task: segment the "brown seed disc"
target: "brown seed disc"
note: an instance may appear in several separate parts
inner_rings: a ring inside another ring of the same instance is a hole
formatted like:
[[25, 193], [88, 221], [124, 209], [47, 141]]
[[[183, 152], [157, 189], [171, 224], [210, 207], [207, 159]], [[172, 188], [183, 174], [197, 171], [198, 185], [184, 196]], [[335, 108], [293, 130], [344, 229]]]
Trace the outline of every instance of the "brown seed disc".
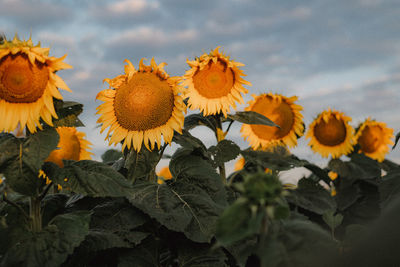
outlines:
[[235, 78], [234, 73], [232, 69], [227, 67], [227, 64], [224, 62], [219, 60], [216, 64], [212, 61], [206, 66], [202, 70], [198, 70], [193, 77], [193, 81], [194, 87], [199, 94], [209, 99], [218, 98], [229, 95], [235, 82]]
[[173, 91], [167, 81], [159, 77], [153, 73], [139, 72], [134, 74], [130, 81], [122, 85], [117, 89], [114, 104], [115, 114], [120, 125], [126, 129], [136, 131], [143, 131], [156, 128], [163, 125], [168, 121], [172, 114], [174, 106], [174, 96]]
[[42, 96], [44, 91], [46, 88], [49, 78], [49, 72], [47, 68], [44, 64], [37, 62], [32, 66], [27, 57], [27, 56], [20, 54], [10, 55], [0, 60], [0, 98], [12, 103], [31, 103], [36, 101]]

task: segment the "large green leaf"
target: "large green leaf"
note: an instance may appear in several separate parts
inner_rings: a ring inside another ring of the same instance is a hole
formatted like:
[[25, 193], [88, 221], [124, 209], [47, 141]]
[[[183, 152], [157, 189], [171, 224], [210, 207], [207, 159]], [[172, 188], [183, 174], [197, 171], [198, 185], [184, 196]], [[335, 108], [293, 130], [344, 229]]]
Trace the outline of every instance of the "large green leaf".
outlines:
[[318, 183], [306, 178], [302, 178], [298, 183], [298, 188], [295, 190], [291, 190], [289, 196], [287, 196], [288, 201], [293, 204], [302, 208], [320, 215], [323, 215], [326, 211], [331, 210], [336, 210], [336, 204], [334, 200], [331, 196], [329, 192]]
[[[38, 194], [38, 187], [43, 181], [37, 178], [44, 161], [56, 147], [58, 143], [59, 137], [55, 129], [51, 128], [42, 131], [39, 131], [23, 139], [7, 136], [7, 140], [8, 147], [13, 155], [12, 157], [7, 156], [8, 154], [4, 157], [9, 157], [6, 166], [4, 166], [3, 173], [7, 179], [7, 183], [15, 191], [23, 194], [32, 196]], [[14, 141], [9, 140], [10, 138]]]
[[229, 140], [224, 139], [219, 142], [216, 146], [211, 146], [209, 149], [212, 155], [215, 166], [218, 166], [224, 163], [234, 159], [240, 154], [240, 147], [233, 142]]
[[79, 162], [69, 161], [64, 161], [64, 168], [59, 169], [56, 176], [52, 176], [51, 179], [55, 182], [59, 184], [64, 188], [69, 189], [74, 192], [93, 197], [122, 197], [130, 194], [132, 186], [122, 175], [106, 164], [89, 160], [77, 161]]
[[227, 206], [227, 196], [220, 175], [217, 174], [214, 167], [210, 164], [208, 160], [201, 157], [193, 151], [182, 149], [178, 149], [174, 154], [170, 161], [169, 168], [173, 177], [177, 180], [186, 183], [197, 186], [208, 194], [214, 202], [222, 206]]
[[[209, 242], [214, 234], [216, 221], [219, 215], [223, 210], [223, 206], [215, 203], [207, 191], [194, 184], [179, 180], [170, 185], [164, 184], [159, 185], [147, 182], [139, 182], [134, 185], [134, 191], [128, 199], [134, 206], [140, 209], [151, 217], [154, 218], [167, 228], [174, 231], [182, 232], [190, 239], [197, 242]], [[207, 181], [205, 176], [204, 182], [206, 185]]]
[[47, 227], [43, 229], [43, 231], [35, 233], [31, 232], [26, 232], [24, 238], [21, 238], [20, 242], [11, 247], [1, 262], [2, 266], [25, 266], [29, 267], [44, 266], [60, 266], [74, 250], [84, 239], [88, 233], [90, 217], [90, 212], [84, 211], [71, 213], [60, 215], [54, 218]]
[[228, 118], [242, 123], [249, 124], [256, 124], [269, 126], [280, 127], [279, 125], [278, 125], [268, 118], [261, 114], [253, 111], [243, 111], [241, 112], [236, 112], [236, 114], [228, 114]]

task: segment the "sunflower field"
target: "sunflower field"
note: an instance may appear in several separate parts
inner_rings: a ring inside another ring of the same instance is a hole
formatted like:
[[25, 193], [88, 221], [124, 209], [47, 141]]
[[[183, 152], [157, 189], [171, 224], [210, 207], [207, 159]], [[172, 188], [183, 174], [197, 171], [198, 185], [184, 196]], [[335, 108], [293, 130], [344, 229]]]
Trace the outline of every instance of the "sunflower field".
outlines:
[[[400, 266], [400, 256], [396, 252], [400, 239], [400, 165], [384, 158], [400, 137], [384, 123], [370, 118], [353, 128], [349, 115], [337, 110], [323, 108], [310, 125], [304, 125], [301, 105], [296, 104], [298, 96], [285, 96], [269, 92], [253, 96], [243, 111], [233, 112], [251, 86], [240, 67], [244, 65], [231, 59], [217, 48], [192, 60], [187, 60], [188, 70], [180, 77], [171, 77], [164, 68], [166, 64], [151, 59], [148, 66], [141, 59], [137, 66], [127, 59], [121, 75], [103, 79], [110, 87], [97, 93], [97, 121], [100, 133], [106, 131], [110, 145], [121, 144], [121, 149], [110, 148], [101, 156], [102, 162], [92, 160], [91, 143], [78, 128], [84, 126], [79, 117], [83, 110], [83, 104], [64, 100], [59, 89], [71, 91], [61, 77], [60, 71], [72, 67], [61, 58], [49, 56], [49, 48], [16, 38], [0, 40], [0, 265], [5, 266], [229, 266]], [[298, 138], [307, 138], [311, 149], [330, 160], [324, 168], [300, 158], [289, 151], [298, 144]], [[299, 167], [307, 168], [311, 174], [294, 184], [282, 183], [279, 173]], [[215, 145], [207, 147], [201, 139], [192, 135], [190, 131], [199, 126], [207, 127], [215, 137]], [[240, 133], [250, 146], [243, 149], [228, 138], [233, 123], [242, 125]], [[173, 142], [179, 146], [172, 155], [164, 154], [165, 148]], [[168, 159], [170, 164], [157, 173], [156, 168], [161, 159]], [[236, 159], [234, 173], [228, 173], [225, 164]]]

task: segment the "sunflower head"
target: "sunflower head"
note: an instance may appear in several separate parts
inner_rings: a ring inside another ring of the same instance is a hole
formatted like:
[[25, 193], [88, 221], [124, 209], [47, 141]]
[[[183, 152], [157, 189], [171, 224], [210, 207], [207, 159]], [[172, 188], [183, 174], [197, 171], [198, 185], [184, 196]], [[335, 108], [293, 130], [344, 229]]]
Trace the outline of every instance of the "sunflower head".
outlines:
[[77, 161], [82, 160], [86, 160], [91, 158], [92, 153], [88, 151], [89, 148], [92, 144], [88, 141], [84, 139], [85, 133], [77, 131], [75, 127], [58, 127], [56, 129], [59, 135], [59, 141], [58, 146], [57, 144], [58, 149], [52, 151], [46, 161], [54, 163], [61, 167], [65, 166], [64, 165], [62, 160], [73, 160]]
[[393, 133], [393, 129], [387, 127], [385, 123], [372, 120], [368, 118], [360, 125], [355, 136], [355, 139], [360, 148], [359, 152], [364, 154], [380, 162], [384, 160], [385, 156], [389, 151], [389, 146], [395, 144], [392, 140], [394, 137]]
[[170, 77], [164, 70], [165, 62], [157, 65], [153, 58], [149, 66], [143, 64], [143, 58], [139, 64], [139, 68], [137, 71], [130, 61], [126, 59], [125, 74], [117, 76], [113, 79], [105, 79], [110, 85], [110, 89], [103, 90], [95, 98], [104, 102], [97, 109], [97, 114], [101, 115], [97, 122], [102, 124], [101, 128], [101, 132], [110, 127], [106, 139], [113, 132], [110, 138], [110, 144], [116, 144], [123, 141], [122, 151], [126, 146], [129, 150], [132, 146], [136, 151], [140, 151], [143, 142], [148, 150], [154, 150], [155, 143], [160, 148], [162, 135], [166, 143], [171, 143], [174, 131], [181, 132], [183, 126], [184, 120], [185, 105], [181, 96], [182, 91], [182, 87], [178, 85], [180, 79], [175, 77]]
[[349, 124], [352, 119], [341, 112], [329, 109], [320, 113], [314, 121], [310, 125], [306, 137], [310, 139], [309, 144], [314, 152], [320, 153], [324, 158], [332, 154], [332, 158], [336, 158], [349, 153], [353, 150], [354, 130]]
[[162, 177], [162, 179], [158, 178], [157, 183], [160, 184], [164, 183], [164, 180], [168, 180], [172, 179], [172, 175], [170, 171], [168, 166], [166, 166], [162, 168], [157, 174], [157, 176]]
[[337, 179], [338, 177], [338, 173], [337, 173], [333, 171], [329, 171], [328, 175], [331, 180], [333, 181]]
[[5, 119], [0, 120], [0, 131], [12, 132], [20, 125], [21, 130], [27, 126], [28, 130], [32, 133], [36, 132], [37, 128], [41, 129], [40, 118], [52, 127], [52, 117], [57, 118], [52, 98], [63, 99], [58, 89], [59, 88], [70, 91], [68, 87], [60, 77], [55, 74], [56, 71], [72, 67], [66, 63], [62, 62], [66, 55], [61, 58], [49, 57], [49, 48], [41, 48], [40, 44], [34, 45], [31, 39], [23, 41], [16, 37], [11, 41], [5, 40], [0, 45], [0, 115]]
[[238, 68], [245, 65], [234, 61], [219, 51], [219, 46], [208, 54], [204, 54], [193, 61], [186, 60], [188, 64], [191, 68], [184, 74], [182, 84], [188, 87], [184, 97], [188, 97], [188, 106], [192, 109], [199, 109], [205, 116], [222, 113], [226, 116], [231, 107], [236, 108], [236, 102], [243, 103], [242, 93], [247, 94], [248, 90], [242, 86], [252, 84], [241, 77], [246, 75]]
[[249, 141], [250, 145], [254, 149], [267, 149], [279, 145], [286, 145], [289, 147], [293, 147], [297, 145], [297, 138], [303, 135], [304, 130], [303, 117], [301, 113], [302, 107], [296, 104], [297, 96], [287, 97], [277, 94], [268, 93], [259, 95], [260, 96], [252, 95], [255, 99], [248, 102], [249, 106], [244, 109], [247, 111], [253, 111], [262, 114], [281, 127], [280, 128], [271, 126], [248, 124], [243, 124], [241, 131], [244, 138]]

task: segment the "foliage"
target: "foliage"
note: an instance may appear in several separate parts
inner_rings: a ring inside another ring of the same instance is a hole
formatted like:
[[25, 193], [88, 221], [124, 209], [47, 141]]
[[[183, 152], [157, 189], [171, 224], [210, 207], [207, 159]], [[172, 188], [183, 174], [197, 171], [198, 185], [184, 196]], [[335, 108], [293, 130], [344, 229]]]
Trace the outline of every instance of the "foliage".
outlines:
[[[326, 167], [322, 167], [296, 156], [283, 146], [265, 151], [240, 148], [235, 142], [226, 138], [233, 123], [256, 124], [280, 127], [264, 115], [251, 111], [231, 113], [225, 117], [221, 114], [205, 116], [201, 113], [186, 116], [182, 133], [175, 132], [172, 141], [180, 147], [170, 157], [169, 168], [173, 178], [157, 184], [156, 167], [164, 153], [165, 145], [153, 150], [144, 147], [139, 151], [110, 149], [101, 156], [102, 162], [91, 160], [64, 160], [63, 168], [46, 160], [51, 152], [57, 148], [59, 137], [54, 127], [63, 126], [84, 126], [78, 117], [84, 107], [80, 103], [58, 100], [53, 100], [58, 118], [53, 120], [54, 128], [41, 121], [43, 130], [20, 138], [8, 133], [0, 133], [0, 266], [264, 266], [353, 266], [358, 263], [369, 264], [362, 256], [368, 252], [367, 259], [387, 267], [399, 262], [393, 248], [398, 244], [398, 228], [400, 209], [400, 165], [388, 160], [378, 162], [356, 151], [345, 157], [330, 160]], [[281, 172], [306, 167], [312, 174], [299, 180], [296, 185], [281, 184]], [[205, 125], [216, 137], [216, 143], [207, 147], [200, 138], [193, 136], [189, 130]], [[244, 167], [227, 176], [224, 164], [241, 156], [245, 159]], [[372, 256], [377, 251], [384, 255], [382, 263]], [[329, 172], [337, 172], [338, 178], [331, 180]], [[395, 146], [400, 137], [397, 133]]]

